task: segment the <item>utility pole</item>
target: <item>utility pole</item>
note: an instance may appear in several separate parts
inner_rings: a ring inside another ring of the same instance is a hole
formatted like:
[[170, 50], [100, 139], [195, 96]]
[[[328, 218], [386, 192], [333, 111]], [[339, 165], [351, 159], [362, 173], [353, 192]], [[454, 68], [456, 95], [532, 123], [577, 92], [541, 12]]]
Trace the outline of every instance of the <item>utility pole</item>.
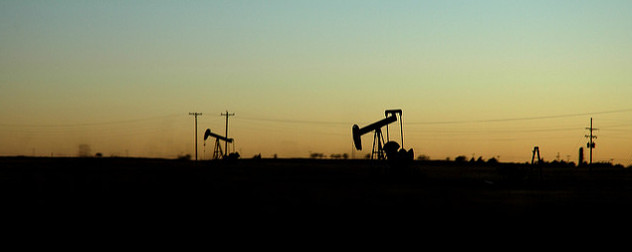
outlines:
[[[228, 138], [229, 138], [228, 133], [228, 122], [229, 116], [233, 116], [236, 114], [234, 113], [230, 114], [227, 109], [226, 114], [222, 113], [221, 112], [221, 116], [225, 116], [226, 118], [226, 122], [225, 137]], [[229, 142], [225, 141], [225, 151], [226, 149], [225, 155], [229, 154], [228, 153], [228, 149], [227, 147], [228, 143]]]
[[585, 135], [585, 137], [589, 138], [589, 142], [587, 144], [587, 148], [591, 149], [590, 150], [590, 154], [589, 165], [592, 164], [592, 156], [593, 151], [591, 151], [595, 148], [595, 144], [593, 140], [597, 138], [597, 136], [594, 136], [593, 133], [594, 130], [598, 130], [597, 128], [593, 128], [593, 120], [591, 116], [591, 121], [589, 129], [588, 126], [586, 129], [590, 131], [590, 135]]
[[197, 162], [198, 158], [198, 154], [197, 147], [198, 147], [197, 140], [197, 117], [202, 115], [202, 113], [194, 112], [190, 112], [189, 115], [193, 115], [195, 118], [195, 133], [194, 137], [195, 141], [195, 159]]

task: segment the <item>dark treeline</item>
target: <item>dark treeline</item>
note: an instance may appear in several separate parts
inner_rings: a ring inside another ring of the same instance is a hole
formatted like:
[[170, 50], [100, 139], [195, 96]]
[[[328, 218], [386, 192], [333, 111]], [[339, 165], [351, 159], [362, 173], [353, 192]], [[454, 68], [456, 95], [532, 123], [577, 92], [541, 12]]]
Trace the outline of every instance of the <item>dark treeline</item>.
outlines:
[[560, 162], [544, 162], [539, 165], [472, 160], [415, 160], [402, 167], [394, 167], [387, 161], [374, 161], [362, 159], [249, 159], [202, 161], [175, 159], [107, 158], [23, 158], [0, 158], [0, 196], [3, 200], [5, 216], [25, 215], [46, 218], [85, 220], [147, 219], [153, 221], [173, 220], [205, 223], [214, 225], [242, 220], [273, 219], [277, 220], [332, 219], [379, 219], [406, 218], [406, 220], [439, 221], [447, 219], [493, 221], [516, 217], [534, 219], [572, 219], [585, 216], [604, 217], [619, 217], [632, 211], [632, 169], [601, 163], [590, 166], [577, 166]]

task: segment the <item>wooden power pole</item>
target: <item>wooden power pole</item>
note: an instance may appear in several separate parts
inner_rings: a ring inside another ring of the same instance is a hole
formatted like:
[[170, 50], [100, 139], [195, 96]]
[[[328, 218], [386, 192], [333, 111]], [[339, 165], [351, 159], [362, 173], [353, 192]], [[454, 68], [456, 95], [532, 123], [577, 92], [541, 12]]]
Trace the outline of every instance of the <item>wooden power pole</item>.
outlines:
[[193, 115], [195, 118], [195, 131], [194, 135], [195, 143], [195, 159], [197, 162], [198, 158], [198, 153], [197, 149], [198, 145], [197, 140], [198, 139], [197, 132], [197, 117], [202, 115], [202, 113], [194, 112], [190, 112], [189, 115]]
[[593, 154], [593, 149], [595, 148], [595, 144], [593, 140], [597, 138], [598, 137], [593, 135], [593, 131], [598, 130], [597, 128], [593, 128], [593, 120], [591, 116], [591, 118], [590, 127], [585, 128], [590, 131], [590, 135], [585, 135], [585, 137], [589, 138], [589, 142], [587, 144], [587, 148], [591, 149], [590, 150], [589, 165], [592, 164]]
[[[228, 133], [228, 122], [229, 116], [233, 116], [236, 114], [234, 113], [230, 114], [227, 110], [226, 113], [221, 113], [221, 116], [225, 116], [226, 118], [226, 123], [225, 136], [227, 139], [229, 138]], [[229, 153], [227, 145], [228, 145], [228, 141], [225, 141], [225, 157]]]

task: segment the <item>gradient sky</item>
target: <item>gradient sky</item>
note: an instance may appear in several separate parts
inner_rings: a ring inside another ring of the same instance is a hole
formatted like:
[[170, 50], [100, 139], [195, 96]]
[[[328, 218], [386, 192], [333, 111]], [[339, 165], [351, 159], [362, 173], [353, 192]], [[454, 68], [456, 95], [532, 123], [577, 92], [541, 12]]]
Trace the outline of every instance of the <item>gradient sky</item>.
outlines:
[[[245, 158], [261, 153], [263, 157], [307, 157], [311, 153], [348, 153], [360, 158], [371, 148], [372, 135], [363, 136], [364, 152], [352, 151], [351, 125], [363, 126], [383, 118], [385, 109], [401, 108], [404, 113], [404, 147], [437, 160], [464, 155], [518, 162], [530, 161], [532, 148], [539, 145], [544, 159], [577, 159], [577, 148], [586, 145], [585, 130], [593, 116], [598, 138], [593, 160], [632, 164], [632, 1], [234, 1], [0, 1], [0, 9], [0, 156], [23, 155], [52, 156], [76, 156], [79, 144], [89, 144], [93, 153], [100, 152], [105, 156], [172, 157], [194, 153], [194, 124], [189, 112], [204, 113], [198, 119], [199, 157], [210, 158], [213, 142], [203, 143], [201, 137], [206, 128], [224, 135], [224, 118], [219, 115], [227, 110], [237, 114], [230, 118], [230, 136], [236, 139], [235, 149]], [[398, 132], [398, 124], [390, 128]]]

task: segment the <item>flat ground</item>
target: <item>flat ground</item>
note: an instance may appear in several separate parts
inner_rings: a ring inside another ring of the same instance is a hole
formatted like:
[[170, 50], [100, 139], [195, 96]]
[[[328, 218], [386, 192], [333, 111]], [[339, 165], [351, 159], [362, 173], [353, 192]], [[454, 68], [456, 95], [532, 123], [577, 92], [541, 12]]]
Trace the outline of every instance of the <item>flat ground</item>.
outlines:
[[0, 158], [0, 191], [6, 216], [28, 216], [42, 218], [60, 218], [90, 220], [140, 219], [158, 221], [202, 221], [208, 223], [220, 223], [268, 220], [288, 221], [325, 220], [370, 222], [409, 221], [432, 223], [458, 223], [469, 220], [497, 222], [518, 221], [610, 222], [627, 219], [632, 209], [632, 173], [629, 169], [610, 167], [595, 167], [590, 171], [584, 167], [539, 167], [517, 164], [492, 164], [429, 162], [416, 161], [404, 168], [394, 168], [385, 163], [362, 160], [330, 160], [286, 159], [219, 161], [191, 161], [152, 159], [112, 158], [13, 158]]

